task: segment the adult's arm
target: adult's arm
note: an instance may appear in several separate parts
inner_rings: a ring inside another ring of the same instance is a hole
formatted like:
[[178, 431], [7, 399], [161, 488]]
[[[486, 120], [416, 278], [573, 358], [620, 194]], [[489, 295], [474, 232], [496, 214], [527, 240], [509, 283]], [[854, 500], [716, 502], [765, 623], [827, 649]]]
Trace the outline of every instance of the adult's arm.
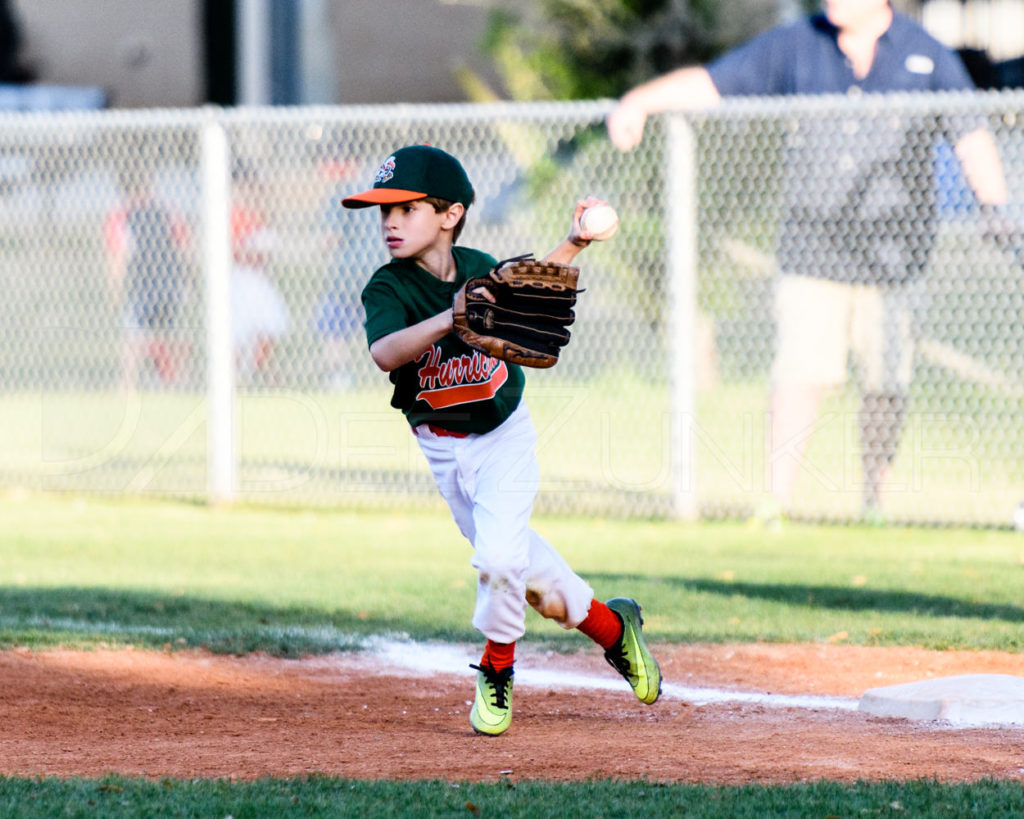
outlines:
[[720, 101], [721, 97], [706, 68], [701, 65], [678, 69], [635, 87], [624, 95], [605, 120], [610, 139], [619, 150], [628, 151], [637, 146], [642, 139], [646, 120], [652, 114], [670, 110], [695, 110], [712, 107]]

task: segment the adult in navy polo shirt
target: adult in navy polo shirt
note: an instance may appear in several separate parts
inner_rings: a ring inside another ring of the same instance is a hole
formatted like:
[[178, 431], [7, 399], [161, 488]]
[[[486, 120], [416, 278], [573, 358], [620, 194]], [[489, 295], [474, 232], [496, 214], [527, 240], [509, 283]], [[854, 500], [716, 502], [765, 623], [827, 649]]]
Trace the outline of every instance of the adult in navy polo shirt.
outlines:
[[[785, 203], [778, 241], [779, 278], [775, 298], [778, 338], [772, 373], [769, 490], [757, 513], [769, 527], [777, 527], [790, 506], [794, 484], [824, 394], [845, 381], [848, 355], [857, 360], [861, 393], [860, 426], [865, 517], [880, 520], [880, 493], [899, 444], [913, 362], [912, 311], [918, 276], [927, 265], [934, 234], [932, 147], [940, 134], [953, 143], [967, 179], [982, 204], [1000, 207], [1007, 201], [1006, 185], [995, 143], [980, 118], [935, 115], [897, 101], [888, 107], [857, 105], [833, 98], [818, 109], [787, 119]], [[970, 90], [974, 87], [959, 57], [910, 19], [894, 11], [887, 0], [823, 0], [822, 13], [767, 31], [705, 66], [684, 67], [642, 84], [625, 94], [607, 118], [608, 135], [620, 150], [631, 150], [641, 141], [647, 116], [660, 111], [714, 107], [724, 96], [779, 95], [846, 95], [853, 98], [875, 93]]]

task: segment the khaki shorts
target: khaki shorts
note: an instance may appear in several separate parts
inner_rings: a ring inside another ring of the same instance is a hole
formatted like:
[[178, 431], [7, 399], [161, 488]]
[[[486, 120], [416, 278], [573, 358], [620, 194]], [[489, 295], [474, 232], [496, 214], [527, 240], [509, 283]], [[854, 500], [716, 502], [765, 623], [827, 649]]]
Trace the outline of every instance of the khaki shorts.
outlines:
[[857, 366], [861, 389], [866, 392], [904, 391], [911, 381], [914, 354], [912, 310], [917, 289], [913, 286], [889, 287], [849, 284], [798, 275], [782, 275], [777, 283], [775, 310], [777, 325], [777, 348], [772, 370], [772, 381], [777, 384], [840, 386], [846, 381], [848, 361], [851, 353]]

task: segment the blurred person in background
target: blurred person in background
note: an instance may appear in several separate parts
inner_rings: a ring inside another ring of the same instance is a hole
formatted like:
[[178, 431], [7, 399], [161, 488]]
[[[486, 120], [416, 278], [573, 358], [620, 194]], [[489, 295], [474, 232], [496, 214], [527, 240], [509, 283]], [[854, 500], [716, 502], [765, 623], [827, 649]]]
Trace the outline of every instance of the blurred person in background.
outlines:
[[107, 252], [109, 281], [120, 309], [123, 337], [121, 359], [123, 388], [134, 389], [139, 386], [144, 364], [151, 363], [159, 384], [166, 386], [176, 383], [191, 351], [182, 328], [182, 313], [193, 289], [192, 240], [184, 219], [156, 195], [154, 188], [154, 171], [148, 168], [124, 169], [121, 174], [122, 201], [109, 213], [104, 226], [104, 239]]
[[[881, 494], [898, 448], [908, 409], [908, 392], [913, 366], [913, 317], [921, 296], [917, 284], [927, 264], [936, 230], [931, 159], [934, 142], [940, 132], [953, 145], [968, 182], [992, 220], [999, 223], [1008, 192], [993, 138], [980, 117], [911, 115], [894, 106], [883, 125], [855, 112], [807, 120], [803, 134], [797, 122], [787, 133], [785, 203], [777, 250], [780, 274], [775, 291], [776, 343], [769, 408], [767, 491], [753, 518], [770, 529], [778, 529], [791, 506], [794, 486], [825, 395], [845, 382], [849, 354], [857, 361], [861, 395], [858, 421], [863, 479], [863, 520], [882, 524]], [[824, 0], [821, 12], [763, 33], [704, 66], [683, 67], [637, 86], [623, 96], [606, 120], [609, 137], [622, 152], [640, 144], [648, 116], [657, 112], [711, 108], [725, 96], [843, 94], [853, 98], [869, 93], [967, 90], [975, 88], [959, 57], [910, 19], [894, 11], [888, 0]]]
[[232, 327], [238, 376], [242, 383], [252, 383], [256, 378], [269, 378], [269, 367], [276, 344], [290, 330], [290, 316], [286, 303], [271, 277], [268, 269], [271, 257], [278, 244], [278, 237], [269, 225], [263, 206], [264, 190], [254, 170], [236, 166], [233, 177], [231, 221], [232, 239], [231, 299]]

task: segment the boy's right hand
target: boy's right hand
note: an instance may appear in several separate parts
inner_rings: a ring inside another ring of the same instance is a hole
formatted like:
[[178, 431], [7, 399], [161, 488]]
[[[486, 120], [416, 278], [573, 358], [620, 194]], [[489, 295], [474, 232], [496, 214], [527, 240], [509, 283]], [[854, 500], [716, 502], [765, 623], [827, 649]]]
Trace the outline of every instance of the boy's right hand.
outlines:
[[573, 215], [572, 224], [568, 238], [568, 241], [574, 245], [581, 248], [586, 247], [594, 240], [594, 234], [585, 230], [581, 224], [581, 218], [584, 211], [591, 207], [609, 204], [605, 201], [593, 196], [589, 196], [577, 202]]

